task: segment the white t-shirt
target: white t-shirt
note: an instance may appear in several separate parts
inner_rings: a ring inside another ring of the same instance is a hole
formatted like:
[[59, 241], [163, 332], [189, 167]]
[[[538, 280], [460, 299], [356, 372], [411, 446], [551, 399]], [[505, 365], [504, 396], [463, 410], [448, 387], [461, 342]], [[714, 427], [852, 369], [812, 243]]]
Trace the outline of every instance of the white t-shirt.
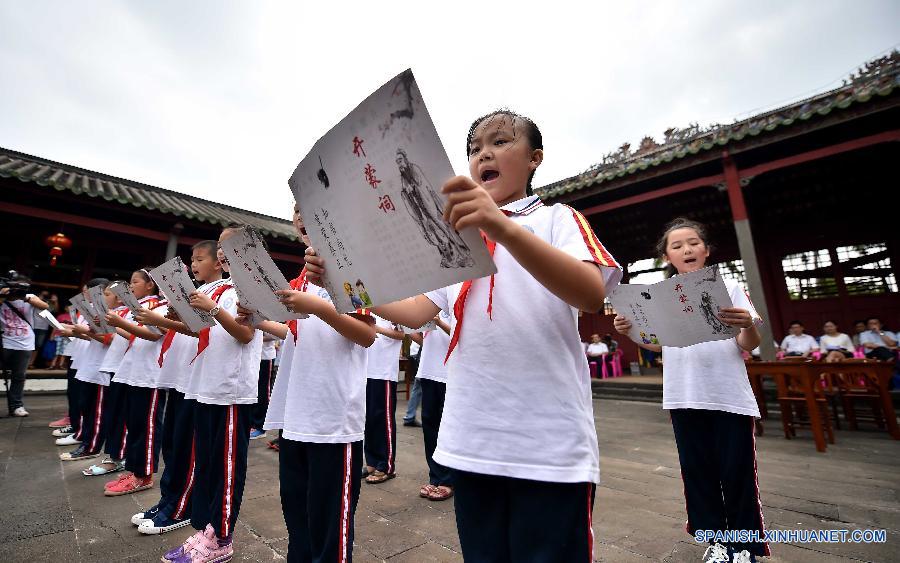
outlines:
[[852, 341], [848, 335], [843, 333], [838, 333], [836, 336], [830, 336], [824, 333], [820, 338], [820, 351], [825, 354], [831, 351], [838, 350], [849, 352], [853, 352], [855, 348]]
[[797, 353], [801, 354], [818, 349], [819, 345], [816, 341], [814, 337], [804, 334], [798, 336], [790, 334], [782, 341], [781, 349], [786, 353]]
[[[757, 403], [750, 384], [741, 350], [736, 341], [731, 339], [706, 342], [686, 347], [662, 347], [663, 370], [663, 409], [697, 409], [721, 411], [756, 417], [760, 417]], [[736, 281], [725, 279], [725, 283], [734, 307], [748, 310], [754, 319], [760, 318], [748, 296]]]
[[274, 360], [276, 356], [276, 339], [272, 338], [268, 339], [264, 336], [262, 343], [261, 360]]
[[176, 333], [169, 347], [164, 354], [162, 367], [160, 368], [159, 381], [160, 388], [175, 389], [180, 392], [185, 393], [192, 369], [190, 363], [197, 351], [198, 338], [180, 333]]
[[[76, 337], [69, 346], [70, 356], [71, 360], [70, 365], [70, 369], [78, 369], [81, 363], [81, 359], [88, 347], [88, 340]], [[80, 326], [88, 327], [89, 326], [85, 318], [80, 313], [76, 313], [74, 324]]]
[[[577, 327], [578, 311], [549, 292], [498, 243], [493, 258], [499, 272], [494, 277], [492, 317], [487, 314], [490, 279], [486, 277], [473, 281], [464, 309], [464, 321], [457, 345], [447, 364], [448, 372], [446, 400], [434, 460], [446, 466], [470, 472], [552, 482], [599, 482], [599, 454], [593, 412], [589, 370]], [[583, 215], [565, 205], [544, 206], [534, 195], [503, 207], [512, 214], [511, 219], [553, 246], [581, 260], [599, 264], [609, 292], [620, 280], [622, 271], [600, 243]], [[452, 311], [461, 289], [461, 283], [425, 294], [440, 308], [451, 314], [451, 335], [458, 321]]]
[[[219, 323], [209, 329], [208, 347], [193, 360], [190, 377], [185, 393], [185, 397], [206, 404], [221, 405], [244, 404], [253, 404], [257, 403], [259, 367], [262, 347], [262, 332], [255, 329], [253, 338], [249, 343], [243, 344], [230, 335]], [[237, 316], [237, 294], [229, 280], [218, 280], [228, 284], [229, 288], [219, 295], [218, 306], [233, 316]], [[217, 281], [202, 287], [201, 291], [213, 293], [218, 286]]]
[[[131, 345], [124, 355], [123, 359], [119, 366], [119, 370], [115, 374], [115, 381], [136, 387], [153, 388], [158, 388], [160, 368], [158, 362], [158, 357], [163, 338], [152, 341], [136, 337], [131, 340]], [[141, 305], [165, 316], [167, 309], [166, 302], [161, 300], [158, 296], [149, 296], [138, 300]]]
[[[108, 387], [110, 379], [110, 374], [102, 372], [99, 370], [104, 360], [110, 346], [92, 339], [87, 342], [88, 345], [84, 353], [78, 369], [74, 378], [83, 382], [96, 384]], [[111, 343], [112, 339], [111, 335], [107, 340]]]
[[590, 343], [587, 347], [586, 351], [587, 355], [592, 356], [598, 356], [609, 353], [609, 350], [605, 343]]
[[[127, 350], [130, 340], [116, 333], [113, 337], [98, 371], [108, 374], [113, 374], [117, 372]], [[126, 321], [133, 322], [133, 318], [130, 311], [125, 307], [117, 307], [114, 312], [121, 315]], [[106, 384], [108, 386], [108, 378]]]
[[[368, 349], [368, 357], [367, 378], [372, 379], [387, 380], [397, 382], [399, 378], [399, 358], [403, 340], [397, 340], [381, 334], [376, 334], [375, 342]], [[387, 329], [396, 329], [396, 325], [382, 318], [375, 316], [377, 326]]]
[[[417, 374], [417, 378], [426, 379], [446, 383], [447, 379], [447, 368], [444, 362], [450, 341], [450, 336], [438, 327], [432, 330], [423, 333], [423, 342]], [[440, 314], [441, 320], [449, 323], [450, 318], [448, 314], [442, 310]]]
[[[264, 428], [283, 430], [282, 437], [289, 440], [317, 443], [351, 443], [363, 440], [365, 424], [367, 349], [343, 337], [329, 325], [313, 315], [296, 321], [296, 338], [289, 332], [284, 342], [280, 369], [271, 395]], [[299, 289], [330, 300], [326, 290], [311, 283]], [[293, 362], [294, 356], [303, 360]]]
[[[20, 299], [0, 303], [0, 326], [3, 332], [2, 337], [4, 350], [32, 351], [35, 349], [35, 336], [30, 322], [34, 314], [34, 309], [30, 303]], [[21, 312], [21, 317], [17, 315], [15, 311]]]

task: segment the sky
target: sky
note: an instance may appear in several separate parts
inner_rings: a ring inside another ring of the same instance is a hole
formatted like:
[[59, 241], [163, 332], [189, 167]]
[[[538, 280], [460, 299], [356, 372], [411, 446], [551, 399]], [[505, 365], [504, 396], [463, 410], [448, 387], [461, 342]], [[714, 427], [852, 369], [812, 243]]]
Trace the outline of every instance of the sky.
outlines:
[[537, 187], [580, 173], [626, 141], [635, 146], [645, 134], [661, 140], [664, 129], [692, 124], [727, 123], [840, 85], [841, 80], [863, 63], [900, 45], [900, 1], [756, 1], [530, 2], [455, 2], [106, 1], [54, 2], [0, 2], [0, 146], [282, 218], [290, 218], [292, 199], [286, 180], [317, 139], [385, 81], [411, 67], [456, 173], [467, 174], [464, 140], [472, 119], [498, 107], [508, 107], [535, 120], [543, 132], [546, 157], [534, 180]]

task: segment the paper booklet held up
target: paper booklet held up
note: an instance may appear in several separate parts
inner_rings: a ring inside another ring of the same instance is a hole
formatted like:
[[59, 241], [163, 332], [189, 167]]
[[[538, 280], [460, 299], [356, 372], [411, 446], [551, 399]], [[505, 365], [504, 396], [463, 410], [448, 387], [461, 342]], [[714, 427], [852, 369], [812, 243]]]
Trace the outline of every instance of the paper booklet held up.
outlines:
[[320, 139], [297, 167], [289, 181], [314, 249], [326, 261], [326, 273], [322, 283], [339, 311], [347, 312], [391, 302], [464, 281], [484, 277], [497, 271], [480, 234], [473, 228], [457, 232], [442, 218], [445, 201], [440, 188], [454, 173], [411, 71], [407, 70], [378, 89]]
[[[127, 284], [117, 282], [110, 285], [108, 289], [113, 292], [126, 307], [134, 314], [134, 312], [142, 307], [139, 302], [139, 301], [130, 289]], [[151, 325], [145, 325], [146, 328], [158, 334], [162, 334], [162, 330]]]
[[190, 294], [195, 291], [194, 285], [181, 258], [177, 256], [148, 272], [168, 301], [168, 306], [174, 308], [181, 320], [192, 332], [199, 332], [205, 328], [214, 326], [217, 322], [206, 312], [193, 308], [190, 304]]
[[289, 282], [278, 268], [266, 250], [262, 240], [254, 230], [240, 229], [221, 243], [221, 247], [228, 261], [232, 281], [239, 295], [239, 301], [242, 307], [253, 310], [257, 313], [251, 321], [266, 320], [285, 322], [293, 319], [308, 318], [307, 314], [299, 314], [289, 311], [274, 292], [280, 290], [291, 290]]
[[95, 286], [88, 289], [88, 295], [90, 299], [90, 306], [98, 322], [102, 334], [107, 334], [114, 333], [116, 330], [109, 326], [105, 319], [108, 309], [104, 295], [104, 289], [100, 286]]
[[[86, 321], [90, 330], [95, 333], [99, 334], [103, 334], [101, 327], [94, 319], [94, 314], [89, 303], [85, 298], [84, 295], [79, 293], [68, 300], [82, 316]], [[75, 323], [73, 318], [73, 325]]]
[[631, 320], [632, 328], [628, 335], [634, 342], [675, 347], [685, 347], [704, 342], [734, 338], [740, 330], [726, 324], [717, 317], [719, 309], [733, 306], [728, 291], [716, 265], [686, 274], [678, 275], [658, 283], [650, 285], [630, 284], [619, 284], [608, 296], [617, 313]]

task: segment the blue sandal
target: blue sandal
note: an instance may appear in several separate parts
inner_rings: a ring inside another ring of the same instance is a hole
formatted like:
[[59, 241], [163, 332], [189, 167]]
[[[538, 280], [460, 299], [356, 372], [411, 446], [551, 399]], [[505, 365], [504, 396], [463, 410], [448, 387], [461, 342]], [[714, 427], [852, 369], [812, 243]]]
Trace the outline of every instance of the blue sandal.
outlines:
[[[86, 476], [99, 476], [117, 472], [125, 469], [124, 461], [117, 461], [107, 458], [99, 464], [93, 465], [83, 470], [82, 474]], [[103, 466], [109, 464], [115, 465], [111, 469]]]

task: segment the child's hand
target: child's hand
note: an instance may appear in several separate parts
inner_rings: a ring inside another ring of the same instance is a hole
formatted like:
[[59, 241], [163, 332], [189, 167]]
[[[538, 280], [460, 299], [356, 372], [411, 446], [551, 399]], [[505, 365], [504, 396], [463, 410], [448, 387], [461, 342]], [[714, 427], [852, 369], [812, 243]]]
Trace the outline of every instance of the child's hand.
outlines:
[[614, 319], [614, 327], [617, 332], [624, 335], [628, 335], [629, 332], [632, 327], [632, 322], [628, 319], [620, 315], [616, 315]]
[[470, 177], [458, 176], [449, 180], [442, 188], [442, 192], [447, 195], [447, 204], [444, 210], [444, 218], [457, 231], [470, 227], [475, 227], [481, 230], [492, 240], [496, 242], [502, 242], [506, 231], [511, 223], [484, 188], [476, 183]]
[[192, 307], [201, 311], [208, 312], [217, 306], [216, 305], [215, 301], [210, 297], [204, 293], [197, 291], [191, 293], [189, 302]]
[[166, 314], [165, 313], [165, 318], [175, 321], [181, 321], [180, 317], [176, 310], [175, 310], [173, 306], [172, 308], [168, 308]]
[[317, 254], [314, 248], [310, 246], [305, 250], [305, 260], [307, 275], [307, 280], [317, 285], [321, 285], [321, 278], [323, 277], [325, 270], [325, 260]]
[[250, 320], [255, 312], [253, 310], [243, 307], [238, 301], [237, 308], [237, 314], [236, 321], [240, 324], [244, 326], [250, 326]]
[[160, 323], [164, 320], [165, 316], [142, 307], [137, 311], [133, 311], [133, 315], [135, 320], [143, 325], [160, 326]]
[[753, 320], [748, 310], [730, 307], [720, 309], [718, 315], [719, 319], [731, 326], [739, 328], [749, 328], [753, 326]]
[[116, 327], [120, 327], [120, 328], [124, 326], [124, 322], [122, 318], [118, 315], [110, 311], [105, 315], [106, 323], [111, 326]]
[[318, 315], [318, 313], [322, 311], [322, 307], [325, 302], [320, 298], [314, 295], [304, 292], [295, 290], [279, 290], [275, 292], [282, 303], [286, 305], [289, 310], [296, 313], [302, 313]]
[[91, 331], [88, 327], [81, 325], [66, 325], [73, 334], [87, 334]]

